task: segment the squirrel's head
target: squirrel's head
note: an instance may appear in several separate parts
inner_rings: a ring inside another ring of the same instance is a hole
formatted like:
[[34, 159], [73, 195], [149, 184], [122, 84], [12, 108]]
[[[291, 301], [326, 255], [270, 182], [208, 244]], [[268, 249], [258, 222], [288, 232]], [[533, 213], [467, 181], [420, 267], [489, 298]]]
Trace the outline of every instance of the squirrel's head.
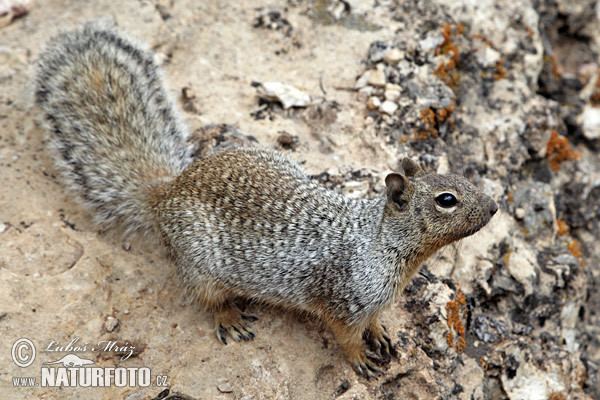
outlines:
[[391, 221], [408, 219], [414, 222], [415, 234], [426, 244], [434, 248], [438, 248], [473, 234], [486, 225], [499, 208], [492, 198], [484, 194], [461, 176], [455, 175], [440, 175], [423, 171], [419, 165], [410, 159], [404, 158], [401, 162], [401, 173], [391, 173], [385, 178], [387, 196], [386, 213], [386, 218]]

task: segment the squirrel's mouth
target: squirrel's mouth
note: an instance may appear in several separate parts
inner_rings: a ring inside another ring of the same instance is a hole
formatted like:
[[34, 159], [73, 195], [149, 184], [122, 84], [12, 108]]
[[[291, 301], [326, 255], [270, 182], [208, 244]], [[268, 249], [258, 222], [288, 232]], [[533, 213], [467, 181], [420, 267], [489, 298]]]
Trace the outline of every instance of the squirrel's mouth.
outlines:
[[454, 240], [458, 240], [472, 235], [476, 233], [482, 229], [489, 221], [490, 220], [486, 220], [474, 227], [458, 235], [458, 237]]

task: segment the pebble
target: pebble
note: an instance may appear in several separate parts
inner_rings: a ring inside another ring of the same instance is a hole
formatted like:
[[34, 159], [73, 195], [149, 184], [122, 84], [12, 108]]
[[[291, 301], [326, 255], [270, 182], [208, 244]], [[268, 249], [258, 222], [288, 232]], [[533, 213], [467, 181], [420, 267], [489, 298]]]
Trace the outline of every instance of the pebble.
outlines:
[[0, 233], [2, 233], [6, 231], [8, 227], [7, 224], [3, 223], [0, 223]]
[[298, 136], [292, 135], [289, 133], [285, 131], [281, 131], [277, 139], [277, 142], [280, 147], [284, 149], [293, 150], [297, 149], [299, 145], [299, 140]]
[[388, 91], [398, 91], [398, 92], [402, 91], [402, 87], [399, 85], [392, 83], [387, 83], [385, 86], [385, 90]]
[[502, 58], [499, 52], [490, 47], [485, 47], [476, 52], [476, 57], [479, 63], [484, 67], [492, 67]]
[[378, 87], [384, 87], [386, 83], [386, 77], [384, 71], [379, 69], [376, 69], [368, 71], [368, 83], [373, 86]]
[[392, 101], [386, 100], [381, 104], [380, 109], [383, 112], [389, 115], [391, 115], [398, 109], [398, 105]]
[[311, 99], [309, 95], [290, 85], [279, 82], [266, 82], [262, 83], [252, 83], [257, 89], [259, 97], [272, 101], [277, 101], [281, 103], [284, 109], [287, 109], [293, 107], [305, 107], [311, 104]]
[[441, 34], [437, 32], [433, 32], [428, 35], [425, 39], [423, 39], [418, 43], [421, 49], [426, 52], [431, 51], [438, 47], [444, 43], [444, 38]]
[[355, 89], [360, 89], [364, 88], [368, 85], [369, 71], [367, 71], [361, 75], [357, 80], [354, 86]]
[[221, 380], [217, 385], [217, 389], [222, 393], [231, 393], [233, 392], [233, 388], [230, 383], [226, 380]]
[[387, 50], [384, 54], [383, 58], [386, 63], [389, 64], [394, 64], [401, 60], [404, 56], [404, 52], [398, 49], [394, 48]]
[[105, 321], [104, 326], [105, 330], [108, 332], [112, 332], [117, 328], [119, 324], [119, 320], [118, 319], [111, 316], [108, 316]]
[[361, 88], [358, 92], [358, 99], [362, 102], [363, 102], [367, 101], [370, 96], [373, 95], [374, 91], [374, 88], [370, 86], [368, 86]]
[[525, 216], [525, 210], [522, 208], [517, 208], [515, 211], [515, 217], [520, 220], [522, 220]]
[[579, 116], [579, 120], [582, 125], [583, 135], [587, 138], [591, 140], [598, 139], [600, 138], [600, 108], [591, 106], [592, 105], [586, 105], [581, 115]]
[[367, 108], [370, 110], [375, 110], [379, 108], [381, 104], [381, 102], [379, 98], [375, 96], [373, 96], [369, 98], [367, 102]]
[[395, 102], [400, 96], [400, 92], [395, 90], [385, 90], [384, 95], [385, 99], [390, 101]]
[[195, 92], [193, 88], [188, 86], [186, 86], [181, 89], [181, 98], [184, 110], [191, 113], [199, 113], [199, 108], [196, 102], [197, 97]]

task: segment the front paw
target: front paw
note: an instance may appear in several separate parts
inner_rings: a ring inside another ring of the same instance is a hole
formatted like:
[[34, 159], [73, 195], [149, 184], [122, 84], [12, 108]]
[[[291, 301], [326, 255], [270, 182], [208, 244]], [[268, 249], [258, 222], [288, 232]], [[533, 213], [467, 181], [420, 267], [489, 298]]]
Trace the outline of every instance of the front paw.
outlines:
[[228, 307], [216, 313], [214, 317], [215, 321], [215, 329], [217, 337], [222, 344], [227, 344], [227, 338], [228, 336], [237, 342], [253, 340], [256, 336], [250, 327], [250, 323], [256, 321], [258, 318], [252, 315], [245, 314], [233, 307]]
[[389, 363], [392, 357], [397, 357], [397, 352], [385, 327], [380, 322], [376, 322], [364, 332], [364, 339], [371, 351], [378, 355], [380, 359], [382, 359], [384, 363]]
[[369, 380], [376, 378], [382, 375], [385, 372], [379, 367], [387, 363], [379, 355], [367, 349], [364, 348], [357, 352], [355, 356], [349, 358], [349, 361], [352, 367], [357, 374]]

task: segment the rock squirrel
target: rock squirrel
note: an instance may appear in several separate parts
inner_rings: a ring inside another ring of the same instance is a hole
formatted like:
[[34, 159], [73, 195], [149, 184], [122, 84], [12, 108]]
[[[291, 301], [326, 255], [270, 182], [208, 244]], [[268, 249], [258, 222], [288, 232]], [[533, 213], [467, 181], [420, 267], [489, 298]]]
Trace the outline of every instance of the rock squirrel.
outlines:
[[486, 225], [497, 210], [497, 204], [460, 176], [429, 173], [408, 158], [401, 161], [401, 170], [385, 176], [386, 193], [374, 199], [350, 199], [309, 179], [297, 163], [272, 150], [239, 148], [226, 150], [192, 162], [186, 139], [188, 134], [164, 86], [154, 55], [143, 46], [113, 29], [91, 22], [77, 30], [54, 37], [39, 58], [35, 98], [44, 114], [56, 154], [57, 165], [67, 185], [95, 215], [96, 221], [105, 227], [122, 226], [128, 232], [155, 232], [167, 248], [185, 285], [205, 309], [214, 314], [216, 336], [225, 344], [228, 336], [237, 341], [255, 338], [248, 324], [255, 318], [237, 309], [234, 300], [239, 297], [309, 313], [321, 319], [331, 330], [356, 372], [368, 378], [381, 374], [381, 367], [397, 351], [379, 318], [381, 311], [391, 304], [424, 261], [439, 248], [474, 233]]

